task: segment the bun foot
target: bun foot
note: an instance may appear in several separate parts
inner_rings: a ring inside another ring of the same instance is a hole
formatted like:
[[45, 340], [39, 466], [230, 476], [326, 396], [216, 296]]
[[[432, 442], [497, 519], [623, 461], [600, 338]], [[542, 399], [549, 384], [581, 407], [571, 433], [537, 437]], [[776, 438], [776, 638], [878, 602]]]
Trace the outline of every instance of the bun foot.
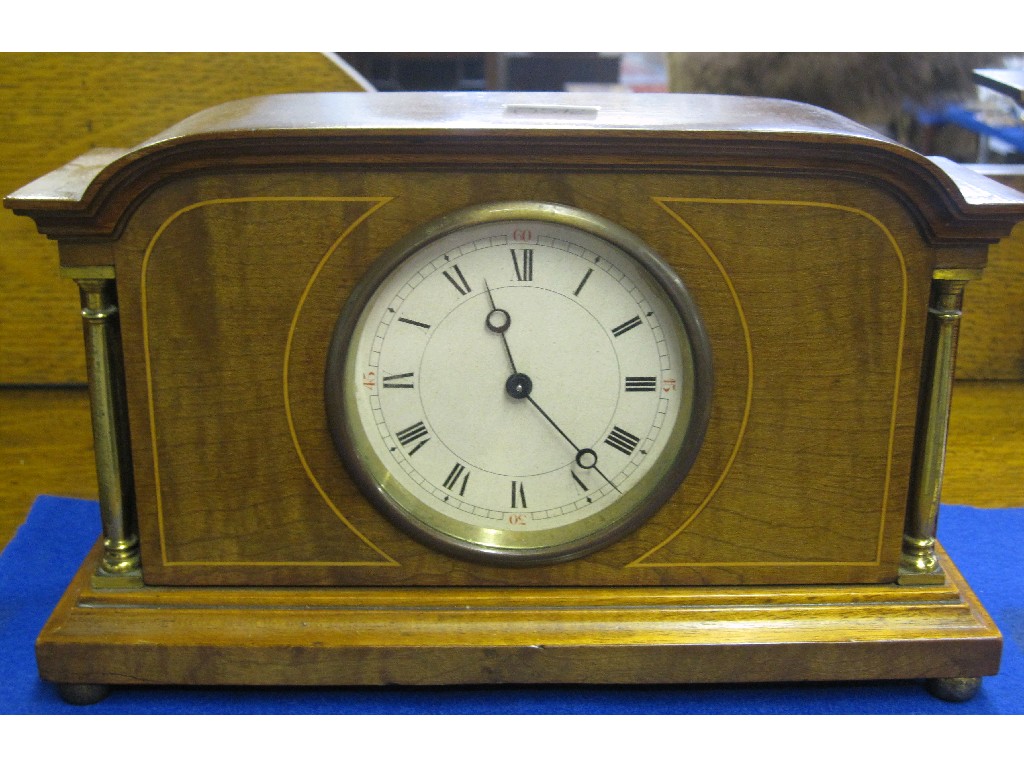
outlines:
[[964, 702], [973, 698], [981, 687], [981, 677], [951, 677], [929, 679], [926, 685], [928, 692], [941, 700], [953, 702]]
[[105, 698], [110, 692], [110, 686], [102, 684], [84, 684], [60, 683], [56, 685], [59, 696], [68, 704], [83, 706], [97, 703]]

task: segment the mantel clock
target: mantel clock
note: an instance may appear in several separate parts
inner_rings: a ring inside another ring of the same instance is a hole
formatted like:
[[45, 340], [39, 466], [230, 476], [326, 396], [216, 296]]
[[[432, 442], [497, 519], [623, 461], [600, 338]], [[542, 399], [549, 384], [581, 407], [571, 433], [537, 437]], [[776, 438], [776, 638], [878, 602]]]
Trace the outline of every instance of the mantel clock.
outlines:
[[4, 202], [59, 242], [61, 271], [80, 284], [104, 533], [37, 641], [39, 671], [73, 701], [96, 698], [111, 684], [667, 683], [925, 678], [939, 695], [964, 698], [999, 667], [1001, 635], [934, 538], [963, 286], [982, 272], [988, 248], [1024, 216], [1024, 197], [948, 161], [926, 158], [834, 114], [791, 102], [711, 95], [483, 94], [304, 94], [255, 98], [207, 110], [130, 150], [95, 150], [11, 195]]

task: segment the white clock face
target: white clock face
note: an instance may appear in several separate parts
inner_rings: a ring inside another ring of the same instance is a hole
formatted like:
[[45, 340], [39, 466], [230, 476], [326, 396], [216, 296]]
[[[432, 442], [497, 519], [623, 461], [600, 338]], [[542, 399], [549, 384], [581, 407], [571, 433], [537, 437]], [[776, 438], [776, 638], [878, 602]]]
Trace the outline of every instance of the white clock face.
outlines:
[[454, 553], [497, 562], [551, 562], [585, 554], [631, 531], [677, 488], [694, 457], [706, 424], [710, 378], [708, 347], [691, 301], [669, 268], [627, 232], [599, 218], [566, 207], [537, 204], [506, 204], [472, 209], [433, 224], [385, 256], [350, 302], [337, 327], [327, 373], [327, 403], [334, 439], [361, 487], [393, 519], [422, 540]]

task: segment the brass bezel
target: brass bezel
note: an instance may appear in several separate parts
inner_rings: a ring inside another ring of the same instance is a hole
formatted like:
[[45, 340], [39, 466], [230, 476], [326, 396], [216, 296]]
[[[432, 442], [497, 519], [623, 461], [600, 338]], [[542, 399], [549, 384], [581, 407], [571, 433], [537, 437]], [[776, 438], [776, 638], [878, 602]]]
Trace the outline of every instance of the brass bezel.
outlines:
[[[561, 204], [534, 202], [501, 202], [468, 207], [425, 224], [383, 253], [356, 286], [339, 317], [332, 338], [326, 369], [325, 397], [328, 425], [338, 453], [355, 482], [378, 510], [418, 541], [448, 554], [494, 565], [531, 565], [550, 564], [578, 558], [608, 546], [638, 528], [674, 494], [690, 470], [702, 444], [710, 416], [713, 381], [711, 347], [696, 306], [677, 273], [637, 236], [603, 217]], [[361, 335], [367, 320], [365, 311], [378, 288], [405, 260], [439, 238], [476, 225], [503, 221], [540, 221], [568, 225], [603, 240], [630, 256], [673, 312], [679, 338], [687, 339], [689, 349], [680, 350], [683, 361], [690, 366], [691, 380], [682, 386], [688, 389], [689, 408], [685, 401], [671, 430], [668, 446], [639, 482], [612, 505], [580, 521], [547, 531], [513, 532], [466, 524], [431, 509], [407, 491], [376, 457], [356, 412], [355, 388], [344, 384], [356, 380], [355, 342]]]

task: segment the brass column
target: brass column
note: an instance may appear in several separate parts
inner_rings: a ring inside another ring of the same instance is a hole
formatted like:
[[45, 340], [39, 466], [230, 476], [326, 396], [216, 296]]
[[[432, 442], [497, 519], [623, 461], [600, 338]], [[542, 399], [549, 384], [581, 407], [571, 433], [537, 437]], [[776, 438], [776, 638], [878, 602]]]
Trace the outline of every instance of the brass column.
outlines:
[[967, 282], [977, 274], [963, 270], [941, 270], [934, 275], [930, 304], [921, 394], [918, 431], [915, 447], [914, 465], [898, 582], [902, 584], [926, 584], [943, 583], [944, 576], [935, 551], [937, 523], [948, 431], [957, 344], [964, 290]]
[[103, 268], [84, 268], [80, 270], [67, 270], [79, 285], [80, 291], [91, 407], [104, 551], [96, 576], [109, 582], [111, 576], [137, 579], [140, 573], [139, 543], [133, 491], [133, 480], [129, 449], [127, 416], [116, 286], [111, 270]]

